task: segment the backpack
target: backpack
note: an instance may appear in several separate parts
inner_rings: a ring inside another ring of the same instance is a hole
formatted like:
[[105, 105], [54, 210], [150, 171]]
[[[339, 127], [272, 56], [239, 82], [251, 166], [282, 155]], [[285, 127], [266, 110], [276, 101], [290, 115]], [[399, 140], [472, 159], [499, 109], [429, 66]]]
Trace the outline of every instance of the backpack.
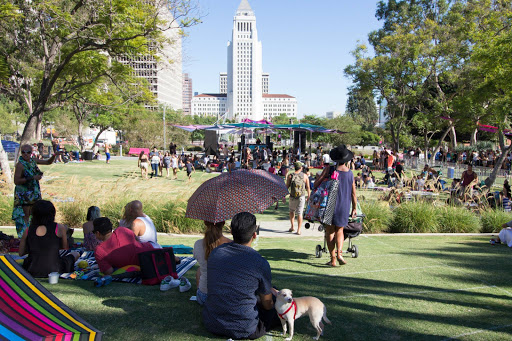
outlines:
[[290, 192], [290, 196], [294, 198], [298, 198], [304, 195], [305, 191], [305, 186], [304, 175], [301, 171], [300, 173], [293, 173], [291, 176]]

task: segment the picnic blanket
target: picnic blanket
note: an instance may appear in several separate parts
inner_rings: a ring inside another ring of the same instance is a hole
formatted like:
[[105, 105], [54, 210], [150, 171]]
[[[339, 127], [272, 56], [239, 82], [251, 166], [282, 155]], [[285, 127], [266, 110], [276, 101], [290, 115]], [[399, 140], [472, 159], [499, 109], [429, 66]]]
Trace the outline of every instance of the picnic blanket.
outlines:
[[0, 257], [0, 340], [61, 340], [65, 341], [78, 340], [101, 340], [103, 333], [90, 325], [54, 296], [21, 267], [10, 255]]
[[[75, 264], [77, 264], [81, 261], [86, 261], [88, 264], [88, 270], [84, 272], [82, 276], [76, 276], [76, 273], [62, 273], [59, 278], [67, 279], [94, 280], [99, 277], [101, 277], [94, 255], [94, 251], [84, 251]], [[138, 284], [142, 284], [142, 279], [140, 275], [140, 268], [134, 265], [130, 265], [116, 270], [112, 275], [113, 281]], [[176, 265], [176, 271], [178, 275], [179, 279], [191, 268], [198, 262], [192, 257], [180, 257], [181, 263]], [[69, 250], [61, 250], [60, 253], [63, 256], [70, 252]], [[79, 271], [78, 266], [75, 266], [75, 270]]]

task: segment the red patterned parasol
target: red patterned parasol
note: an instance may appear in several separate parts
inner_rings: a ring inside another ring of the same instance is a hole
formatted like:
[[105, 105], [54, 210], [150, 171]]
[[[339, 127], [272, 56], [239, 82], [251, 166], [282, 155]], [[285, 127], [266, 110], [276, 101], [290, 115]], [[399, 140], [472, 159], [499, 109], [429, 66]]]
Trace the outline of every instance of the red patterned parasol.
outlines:
[[231, 173], [224, 173], [203, 183], [194, 193], [189, 199], [185, 216], [194, 219], [198, 219], [215, 223], [231, 219], [238, 213], [242, 212], [259, 213], [263, 211], [277, 201], [288, 195], [288, 190], [282, 178], [263, 170], [238, 170]]

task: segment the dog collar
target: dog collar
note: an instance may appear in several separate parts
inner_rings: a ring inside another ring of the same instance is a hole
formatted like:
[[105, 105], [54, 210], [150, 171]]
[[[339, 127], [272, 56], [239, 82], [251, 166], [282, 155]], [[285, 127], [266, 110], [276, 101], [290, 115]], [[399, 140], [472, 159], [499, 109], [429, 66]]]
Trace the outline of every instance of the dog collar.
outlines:
[[296, 319], [296, 315], [297, 309], [296, 302], [293, 300], [291, 305], [290, 306], [284, 313], [280, 314], [278, 312], [278, 314], [281, 319], [285, 319], [282, 317], [287, 314], [292, 308], [293, 306], [295, 309], [293, 318], [294, 320]]

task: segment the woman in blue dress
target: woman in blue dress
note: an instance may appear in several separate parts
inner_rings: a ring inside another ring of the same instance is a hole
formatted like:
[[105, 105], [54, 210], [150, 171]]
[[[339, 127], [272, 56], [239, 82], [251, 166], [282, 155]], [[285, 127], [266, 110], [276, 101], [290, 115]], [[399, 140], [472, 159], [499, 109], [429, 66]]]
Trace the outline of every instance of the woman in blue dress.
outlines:
[[353, 174], [347, 165], [353, 158], [354, 154], [343, 145], [331, 150], [329, 154], [332, 161], [336, 162], [336, 169], [332, 177], [339, 180], [338, 192], [332, 221], [332, 225], [326, 226], [327, 243], [331, 258], [329, 265], [335, 267], [337, 260], [342, 266], [347, 262], [343, 259], [342, 250], [344, 238], [343, 230], [348, 224], [348, 220], [350, 216], [355, 217], [357, 201], [356, 192], [356, 187]]

